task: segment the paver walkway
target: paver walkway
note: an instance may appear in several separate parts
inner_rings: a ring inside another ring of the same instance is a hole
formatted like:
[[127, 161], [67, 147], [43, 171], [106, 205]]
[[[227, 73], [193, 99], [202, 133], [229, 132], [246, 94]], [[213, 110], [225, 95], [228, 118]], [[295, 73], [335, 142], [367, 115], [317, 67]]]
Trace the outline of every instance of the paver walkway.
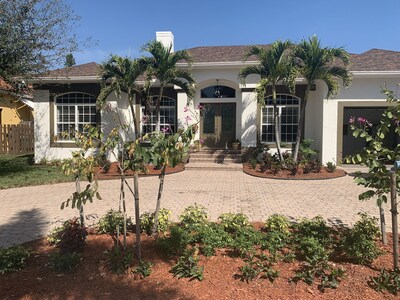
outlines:
[[[330, 222], [336, 223], [351, 224], [356, 221], [358, 212], [365, 211], [377, 217], [378, 210], [373, 201], [363, 202], [359, 201], [357, 197], [363, 188], [355, 184], [350, 176], [335, 179], [315, 181], [291, 180], [275, 180], [252, 177], [240, 171], [224, 170], [191, 170], [166, 176], [162, 206], [173, 211], [175, 220], [185, 207], [195, 203], [202, 204], [208, 209], [210, 218], [215, 221], [222, 212], [241, 212], [249, 216], [252, 221], [263, 221], [270, 215], [274, 213], [284, 214], [291, 218], [310, 217], [320, 214]], [[6, 246], [31, 240], [44, 235], [52, 228], [59, 225], [64, 220], [77, 215], [77, 211], [69, 208], [60, 211], [60, 204], [68, 198], [74, 190], [74, 183], [63, 183], [53, 185], [39, 186], [0, 190], [0, 201], [2, 208], [0, 212], [0, 246]], [[102, 200], [86, 206], [85, 211], [91, 218], [88, 223], [94, 222], [96, 217], [103, 215], [109, 208], [118, 209], [119, 189], [119, 180], [106, 180], [99, 182]], [[139, 177], [141, 212], [153, 211], [155, 207], [158, 184], [158, 177]], [[127, 191], [127, 207], [129, 215], [133, 216], [133, 196]], [[387, 208], [387, 225], [390, 225], [389, 212]]]

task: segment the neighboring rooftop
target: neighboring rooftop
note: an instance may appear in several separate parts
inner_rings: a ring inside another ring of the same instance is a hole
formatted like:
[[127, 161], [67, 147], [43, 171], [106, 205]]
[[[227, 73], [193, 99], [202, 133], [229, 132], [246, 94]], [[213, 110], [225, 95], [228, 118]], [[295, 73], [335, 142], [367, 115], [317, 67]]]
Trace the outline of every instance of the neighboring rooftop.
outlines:
[[[372, 49], [360, 54], [350, 54], [352, 63], [350, 67], [350, 71], [400, 71], [400, 52], [380, 49]], [[198, 47], [187, 49], [191, 56], [194, 63], [205, 63], [228, 62], [241, 62], [246, 49], [250, 46], [243, 45], [241, 46], [214, 46]], [[46, 73], [46, 77], [95, 77], [100, 75], [100, 65], [94, 62], [84, 64], [55, 70]], [[249, 61], [254, 60], [250, 56]]]

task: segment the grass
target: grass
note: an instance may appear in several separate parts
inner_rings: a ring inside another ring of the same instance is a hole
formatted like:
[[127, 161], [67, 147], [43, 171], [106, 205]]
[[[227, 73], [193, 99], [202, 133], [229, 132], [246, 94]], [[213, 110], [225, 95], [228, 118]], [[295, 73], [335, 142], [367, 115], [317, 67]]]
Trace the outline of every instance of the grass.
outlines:
[[63, 174], [60, 167], [55, 165], [35, 165], [33, 162], [33, 154], [28, 155], [15, 156], [9, 155], [0, 155], [0, 189], [4, 189], [16, 187], [49, 184], [72, 181], [72, 178]]

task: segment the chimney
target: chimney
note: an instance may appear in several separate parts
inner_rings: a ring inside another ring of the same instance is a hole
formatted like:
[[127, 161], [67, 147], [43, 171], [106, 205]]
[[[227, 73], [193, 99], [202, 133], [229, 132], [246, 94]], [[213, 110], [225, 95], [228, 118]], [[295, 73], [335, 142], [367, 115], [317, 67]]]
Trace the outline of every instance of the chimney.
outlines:
[[168, 31], [157, 31], [156, 34], [156, 40], [160, 42], [165, 46], [163, 47], [169, 48], [171, 45], [171, 51], [174, 52], [174, 37], [172, 32]]

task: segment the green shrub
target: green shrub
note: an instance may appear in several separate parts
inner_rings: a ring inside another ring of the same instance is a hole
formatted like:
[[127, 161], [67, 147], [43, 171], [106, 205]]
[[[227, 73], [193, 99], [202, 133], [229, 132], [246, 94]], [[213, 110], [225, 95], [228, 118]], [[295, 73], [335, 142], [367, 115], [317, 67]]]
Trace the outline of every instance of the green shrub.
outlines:
[[299, 242], [304, 238], [309, 237], [313, 237], [317, 239], [320, 243], [324, 245], [328, 245], [331, 241], [331, 228], [329, 227], [321, 216], [317, 216], [311, 219], [303, 218], [299, 223], [295, 225], [296, 231], [295, 237]]
[[244, 257], [250, 253], [254, 252], [255, 245], [260, 245], [263, 241], [263, 234], [252, 227], [244, 227], [236, 231], [232, 236], [232, 243], [230, 246], [239, 256]]
[[51, 254], [50, 259], [49, 266], [51, 267], [58, 272], [69, 272], [75, 269], [80, 262], [82, 258], [80, 254], [75, 252], [71, 253], [60, 254], [59, 252], [58, 252]]
[[165, 253], [172, 255], [182, 255], [186, 249], [193, 239], [189, 231], [184, 228], [175, 225], [170, 227], [170, 232], [168, 236], [157, 239], [157, 244], [160, 249]]
[[138, 274], [142, 276], [142, 278], [146, 278], [146, 277], [150, 276], [151, 272], [152, 272], [151, 267], [152, 267], [152, 263], [141, 260], [140, 261], [138, 267], [136, 267], [133, 271], [132, 269], [132, 273]]
[[272, 214], [265, 222], [265, 229], [269, 231], [276, 231], [284, 233], [289, 233], [290, 222], [286, 216], [278, 214]]
[[327, 162], [326, 165], [327, 171], [331, 173], [333, 173], [336, 169], [336, 164], [333, 162]]
[[19, 246], [14, 246], [7, 248], [0, 248], [0, 274], [4, 274], [4, 273], [16, 271], [20, 270], [24, 267], [26, 263], [26, 259], [31, 255], [30, 251], [26, 249], [22, 246], [18, 245]]
[[82, 226], [77, 218], [75, 218], [68, 221], [64, 224], [65, 226], [63, 230], [59, 232], [58, 239], [60, 240], [56, 246], [60, 250], [60, 254], [63, 254], [77, 252], [82, 252], [85, 245], [86, 236], [88, 235], [86, 228]]
[[[171, 210], [166, 209], [162, 207], [159, 211], [158, 222], [158, 232], [165, 233], [168, 229], [171, 223], [169, 219], [172, 213]], [[154, 213], [144, 213], [140, 216], [141, 222], [141, 231], [146, 233], [147, 235], [151, 235], [154, 224]]]
[[309, 161], [313, 158], [312, 157], [318, 154], [318, 150], [312, 148], [311, 145], [314, 141], [311, 139], [304, 139], [301, 143], [299, 149], [298, 161]]
[[369, 283], [372, 288], [379, 292], [385, 291], [385, 290], [394, 295], [398, 295], [398, 292], [400, 292], [400, 270], [398, 269], [391, 271], [393, 270], [388, 270], [382, 269], [379, 275], [375, 277], [370, 277], [371, 281]]
[[297, 246], [297, 249], [299, 253], [299, 256], [304, 259], [308, 259], [314, 261], [327, 261], [329, 257], [329, 255], [322, 243], [315, 237], [305, 237], [303, 238], [302, 238]]
[[[111, 209], [103, 216], [102, 216], [98, 222], [98, 233], [102, 234], [106, 234], [115, 235], [118, 229], [121, 234], [123, 232], [124, 220], [124, 213], [122, 212]], [[131, 227], [132, 223], [131, 218], [127, 218], [127, 228]]]
[[239, 277], [242, 281], [246, 281], [248, 283], [258, 277], [263, 278], [270, 280], [270, 282], [274, 282], [279, 275], [278, 271], [273, 269], [272, 266], [271, 261], [268, 256], [262, 255], [255, 256], [251, 255], [249, 258], [245, 259], [246, 264], [239, 268], [239, 274], [235, 277]]
[[58, 244], [61, 240], [60, 238], [60, 234], [68, 225], [69, 224], [68, 221], [66, 221], [60, 226], [56, 227], [50, 231], [48, 235], [47, 236], [47, 241], [49, 244], [50, 245], [54, 245]]
[[229, 233], [227, 233], [221, 225], [214, 223], [210, 223], [199, 227], [194, 235], [193, 242], [198, 243], [201, 251], [205, 256], [211, 256], [215, 255], [215, 250], [219, 248], [223, 248], [227, 247], [232, 244], [232, 239]]
[[257, 162], [258, 163], [256, 159], [253, 158], [249, 160], [249, 162], [251, 166], [252, 169], [255, 170], [257, 166]]
[[190, 278], [190, 280], [196, 279], [202, 282], [203, 278], [203, 273], [204, 267], [199, 265], [199, 261], [198, 250], [196, 247], [191, 249], [186, 249], [183, 254], [179, 259], [177, 263], [173, 267], [170, 272], [174, 274], [174, 277], [181, 278]]
[[227, 232], [235, 232], [239, 229], [244, 227], [248, 227], [250, 225], [249, 220], [249, 218], [245, 215], [241, 213], [235, 213], [237, 214], [229, 213], [225, 213], [221, 215], [220, 215], [218, 219], [221, 223], [224, 228]]
[[288, 233], [277, 231], [270, 231], [265, 234], [265, 240], [263, 243], [262, 247], [263, 249], [267, 249], [270, 253], [274, 254], [278, 251], [287, 246], [289, 240], [288, 236], [289, 237]]
[[352, 260], [356, 263], [361, 264], [366, 264], [370, 263], [382, 253], [380, 249], [376, 246], [376, 240], [380, 235], [380, 230], [377, 224], [377, 219], [369, 216], [365, 213], [360, 214], [361, 218], [360, 220], [356, 222], [354, 226], [345, 234], [341, 244], [341, 248], [344, 252], [345, 256]]
[[196, 204], [186, 208], [180, 216], [179, 218], [182, 226], [186, 228], [195, 228], [196, 226], [200, 226], [205, 223], [207, 222], [208, 217], [207, 212], [205, 207], [197, 204]]
[[124, 250], [117, 248], [113, 247], [112, 249], [107, 251], [106, 253], [107, 259], [110, 269], [114, 272], [118, 274], [122, 274], [126, 272], [130, 266], [131, 267], [133, 263], [134, 254], [133, 254], [132, 250], [128, 249]]

